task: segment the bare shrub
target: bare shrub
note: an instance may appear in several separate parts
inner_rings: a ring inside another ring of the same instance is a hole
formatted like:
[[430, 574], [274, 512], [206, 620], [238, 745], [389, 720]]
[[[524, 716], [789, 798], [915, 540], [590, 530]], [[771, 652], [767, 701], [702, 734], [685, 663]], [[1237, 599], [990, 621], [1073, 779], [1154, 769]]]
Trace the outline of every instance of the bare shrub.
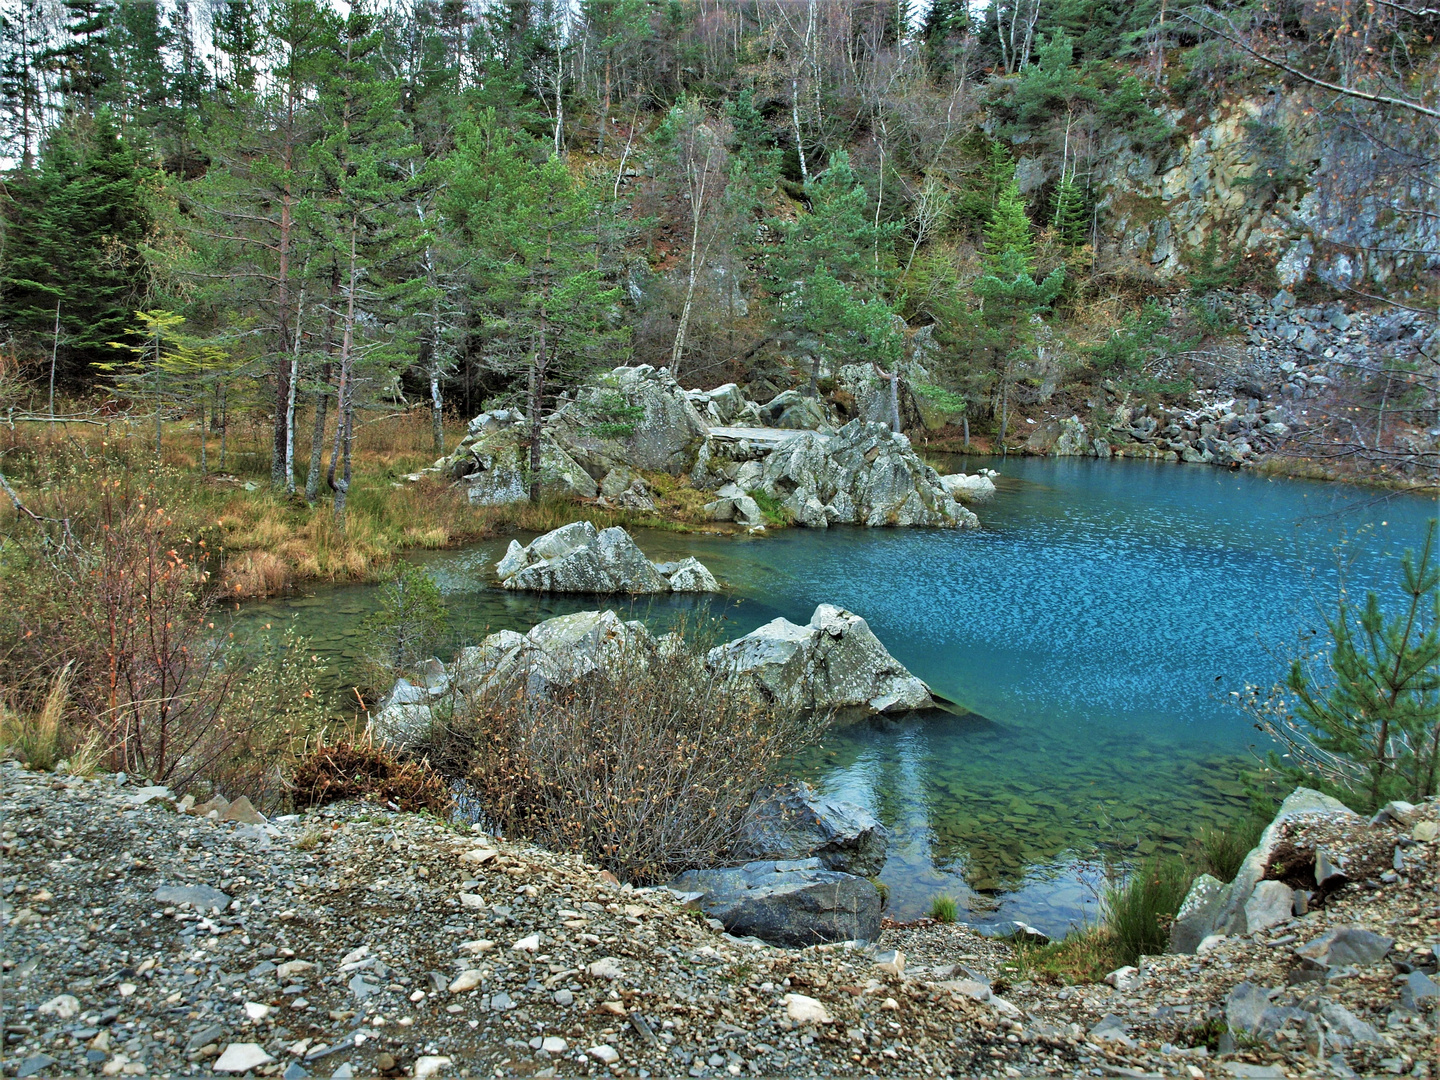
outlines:
[[405, 757], [381, 743], [365, 738], [327, 742], [321, 737], [299, 759], [292, 770], [291, 783], [295, 804], [299, 807], [316, 806], [349, 798], [370, 798], [393, 805], [404, 811], [428, 810], [443, 815], [454, 805], [447, 784], [427, 761]]
[[723, 673], [707, 670], [694, 651], [668, 636], [657, 646], [646, 638], [607, 647], [601, 667], [571, 687], [535, 693], [524, 679], [519, 689], [495, 690], [458, 703], [435, 748], [449, 763], [461, 765], [491, 820], [504, 831], [557, 849], [581, 852], [624, 879], [640, 883], [662, 882], [685, 868], [715, 864], [731, 851], [745, 809], [782, 760], [811, 744], [828, 725], [828, 717], [785, 716], [743, 694]]
[[8, 602], [0, 612], [0, 634], [13, 644], [0, 657], [0, 680], [12, 688], [22, 712], [28, 704], [42, 712], [55, 670], [68, 670], [68, 719], [88, 760], [103, 754], [111, 766], [184, 789], [200, 781], [240, 788], [258, 800], [279, 789], [274, 764], [287, 749], [296, 728], [302, 734], [319, 713], [310, 667], [302, 661], [303, 643], [287, 638], [280, 649], [240, 650], [216, 624], [207, 567], [214, 563], [205, 537], [186, 536], [150, 492], [107, 480], [104, 489], [80, 518], [68, 519], [64, 535], [40, 534], [30, 546], [8, 548], [1, 566]]

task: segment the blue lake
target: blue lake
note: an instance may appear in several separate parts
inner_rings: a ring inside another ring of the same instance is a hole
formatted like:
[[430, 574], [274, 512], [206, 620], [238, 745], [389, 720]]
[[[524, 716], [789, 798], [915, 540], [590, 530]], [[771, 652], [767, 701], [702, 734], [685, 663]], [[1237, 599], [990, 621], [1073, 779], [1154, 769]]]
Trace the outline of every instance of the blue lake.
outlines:
[[[997, 497], [978, 507], [980, 531], [796, 529], [750, 538], [641, 533], [636, 537], [653, 559], [699, 556], [730, 588], [707, 608], [740, 634], [778, 616], [805, 623], [818, 603], [836, 603], [863, 615], [897, 659], [968, 713], [838, 730], [794, 764], [823, 790], [870, 807], [891, 830], [891, 857], [883, 874], [897, 918], [920, 915], [937, 892], [959, 897], [977, 925], [1022, 918], [1052, 932], [1094, 914], [1100, 881], [1139, 856], [1178, 848], [1203, 827], [1231, 820], [1245, 805], [1238, 770], [1265, 750], [1261, 736], [1230, 703], [1230, 691], [1275, 681], [1305, 634], [1319, 630], [1341, 587], [1392, 589], [1401, 551], [1418, 545], [1437, 504], [1430, 498], [1190, 466], [1120, 461], [956, 458], [945, 469], [1000, 467]], [[523, 629], [551, 615], [598, 606], [593, 598], [535, 598], [491, 589], [487, 576], [504, 542], [419, 556], [446, 592], [456, 646], [500, 628]], [[237, 616], [245, 629], [290, 619], [332, 663], [337, 686], [353, 660], [356, 623], [375, 606], [375, 589], [351, 585], [245, 606]], [[707, 602], [680, 598], [614, 606], [659, 627]]]

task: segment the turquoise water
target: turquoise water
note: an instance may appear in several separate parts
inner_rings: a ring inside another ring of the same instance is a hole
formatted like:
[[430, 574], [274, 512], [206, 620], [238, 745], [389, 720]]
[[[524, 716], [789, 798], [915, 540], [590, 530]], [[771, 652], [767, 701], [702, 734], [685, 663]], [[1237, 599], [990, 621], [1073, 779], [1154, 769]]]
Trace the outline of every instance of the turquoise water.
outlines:
[[[1353, 590], [1392, 584], [1400, 551], [1418, 544], [1435, 500], [1198, 467], [1084, 460], [982, 459], [971, 467], [1001, 465], [998, 496], [979, 508], [983, 529], [958, 533], [924, 530], [788, 530], [757, 539], [644, 533], [636, 537], [654, 559], [696, 554], [731, 588], [708, 609], [740, 634], [778, 615], [804, 623], [819, 602], [837, 603], [863, 615], [894, 655], [963, 711], [834, 732], [796, 767], [825, 790], [871, 807], [892, 831], [891, 858], [883, 873], [897, 917], [921, 915], [938, 891], [961, 898], [978, 924], [1021, 918], [1053, 932], [1092, 911], [1099, 880], [1134, 857], [1176, 848], [1205, 825], [1222, 823], [1244, 805], [1236, 770], [1264, 746], [1248, 721], [1228, 704], [1230, 690], [1275, 680], [1302, 633], [1318, 630], [1343, 581]], [[423, 556], [447, 596], [457, 645], [499, 628], [523, 629], [550, 615], [597, 606], [593, 598], [541, 599], [492, 590], [486, 578], [504, 543]], [[354, 625], [376, 602], [372, 587], [340, 587], [245, 607], [239, 618], [248, 626], [290, 618], [332, 662], [337, 684], [353, 659]], [[691, 598], [642, 602], [622, 610], [660, 626], [698, 606]]]

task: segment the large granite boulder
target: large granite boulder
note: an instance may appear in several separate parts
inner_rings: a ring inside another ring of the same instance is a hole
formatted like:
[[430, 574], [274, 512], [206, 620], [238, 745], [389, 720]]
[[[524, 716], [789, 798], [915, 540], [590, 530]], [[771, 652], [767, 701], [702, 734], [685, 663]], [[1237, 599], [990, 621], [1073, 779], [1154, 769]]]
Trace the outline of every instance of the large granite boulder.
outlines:
[[695, 390], [686, 390], [686, 396], [709, 425], [745, 427], [750, 426], [763, 426], [759, 406], [745, 398], [744, 394], [735, 383], [727, 383], [709, 391]]
[[762, 464], [757, 488], [786, 508], [799, 525], [822, 528], [834, 523], [850, 523], [872, 526], [976, 527], [978, 520], [946, 491], [937, 472], [918, 457], [903, 434], [893, 433], [883, 424], [854, 420], [832, 436], [806, 430], [780, 443]]
[[708, 917], [719, 920], [729, 933], [739, 936], [753, 936], [772, 944], [798, 947], [845, 940], [874, 941], [880, 934], [881, 898], [875, 886], [865, 878], [826, 869], [818, 858], [787, 861], [755, 861], [740, 867], [685, 871], [670, 882], [671, 889], [690, 894], [699, 894], [695, 902]]
[[679, 475], [691, 469], [708, 432], [708, 425], [696, 406], [667, 369], [642, 365], [618, 367], [578, 390], [574, 400], [559, 409], [551, 421], [557, 441], [573, 459], [585, 465], [592, 475], [602, 477], [617, 466]]
[[748, 860], [790, 860], [818, 858], [825, 868], [869, 878], [879, 874], [886, 860], [887, 830], [867, 809], [820, 795], [811, 785], [799, 780], [768, 786], [757, 793], [745, 816], [734, 854]]
[[1334, 798], [1308, 788], [1298, 787], [1283, 802], [1276, 816], [1263, 832], [1257, 845], [1249, 852], [1232, 882], [1222, 886], [1212, 877], [1205, 875], [1196, 880], [1181, 907], [1172, 931], [1170, 952], [1192, 953], [1203, 939], [1211, 934], [1244, 935], [1255, 929], [1250, 924], [1252, 917], [1267, 922], [1273, 919], [1277, 890], [1266, 890], [1256, 902], [1256, 888], [1262, 881], [1287, 824], [1300, 818], [1323, 817], [1360, 819], [1355, 813]]
[[[836, 371], [837, 397], [851, 406], [845, 412], [849, 417], [890, 426], [892, 415], [889, 380], [879, 376], [871, 364], [846, 364]], [[920, 365], [907, 362], [900, 365], [900, 383], [896, 390], [896, 401], [902, 430], [915, 430], [928, 427], [912, 387], [916, 381], [925, 382], [929, 374]]]
[[589, 521], [580, 521], [556, 529], [523, 546], [512, 540], [506, 554], [495, 567], [503, 589], [602, 594], [620, 593], [641, 595], [677, 591], [718, 591], [718, 584], [706, 568], [693, 558], [665, 565], [668, 575], [649, 560], [625, 530], [617, 525], [599, 532]]
[[758, 697], [788, 711], [833, 712], [838, 723], [851, 722], [878, 714], [899, 714], [935, 706], [927, 686], [908, 672], [882, 645], [863, 618], [833, 605], [821, 604], [805, 627], [779, 618], [738, 639], [713, 648], [707, 656], [707, 664], [714, 670], [726, 672]]
[[763, 426], [786, 429], [805, 430], [818, 430], [835, 426], [834, 419], [819, 400], [795, 388], [781, 392], [757, 410]]

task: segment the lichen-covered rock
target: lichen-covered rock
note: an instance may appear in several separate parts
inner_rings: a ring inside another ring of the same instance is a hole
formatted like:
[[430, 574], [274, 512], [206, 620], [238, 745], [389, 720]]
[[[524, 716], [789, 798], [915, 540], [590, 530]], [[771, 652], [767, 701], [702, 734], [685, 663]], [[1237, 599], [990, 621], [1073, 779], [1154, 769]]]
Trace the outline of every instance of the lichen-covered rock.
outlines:
[[680, 561], [655, 564], [658, 572], [668, 580], [672, 592], [719, 592], [720, 588], [717, 580], [707, 567], [694, 557], [688, 557]]
[[[554, 592], [649, 594], [673, 591], [674, 585], [646, 556], [623, 528], [616, 526], [598, 532], [592, 523], [583, 521], [558, 528], [523, 547], [514, 540], [495, 568], [502, 587], [509, 589]], [[681, 573], [681, 591], [718, 591], [714, 578], [697, 560], [689, 559], [674, 568]]]
[[927, 687], [894, 658], [874, 635], [863, 618], [832, 604], [818, 606], [809, 624], [801, 626], [779, 618], [738, 639], [713, 648], [706, 658], [710, 668], [728, 673], [761, 698], [789, 711], [833, 712], [838, 722], [850, 722], [878, 714], [898, 714], [935, 706]]
[[823, 796], [803, 780], [771, 785], [757, 793], [744, 818], [734, 854], [749, 861], [818, 858], [827, 869], [868, 877], [878, 875], [886, 862], [887, 830], [869, 811], [859, 806]]
[[449, 669], [450, 681], [458, 693], [468, 696], [523, 685], [531, 693], [543, 695], [573, 685], [576, 681], [595, 672], [609, 669], [622, 654], [630, 661], [654, 653], [657, 646], [654, 638], [639, 621], [624, 621], [612, 611], [588, 611], [552, 618], [536, 625], [525, 635], [505, 630], [488, 636], [479, 645], [462, 649]]
[[856, 419], [832, 436], [804, 431], [783, 442], [764, 460], [757, 488], [786, 508], [798, 523], [814, 528], [839, 523], [883, 526], [975, 527], [979, 521], [946, 491], [937, 472], [915, 454], [904, 434], [893, 433], [884, 425]]
[[805, 395], [801, 390], [792, 389], [782, 392], [758, 410], [762, 424], [769, 427], [800, 430], [817, 430], [834, 426], [834, 419], [817, 398]]
[[719, 920], [735, 936], [752, 936], [772, 944], [798, 947], [845, 940], [874, 941], [880, 932], [881, 904], [878, 889], [867, 879], [826, 869], [819, 859], [785, 861], [756, 861], [740, 867], [686, 871], [672, 880], [669, 887], [683, 893], [699, 893], [698, 906], [709, 917]]

